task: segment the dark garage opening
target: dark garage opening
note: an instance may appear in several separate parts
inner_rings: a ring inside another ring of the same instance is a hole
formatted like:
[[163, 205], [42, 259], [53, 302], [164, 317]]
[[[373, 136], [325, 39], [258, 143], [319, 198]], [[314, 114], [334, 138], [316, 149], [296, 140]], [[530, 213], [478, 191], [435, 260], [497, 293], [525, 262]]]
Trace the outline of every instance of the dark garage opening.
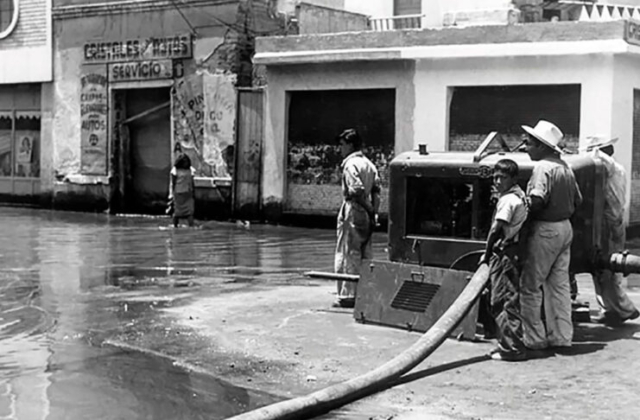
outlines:
[[347, 128], [356, 128], [362, 135], [364, 142], [363, 152], [377, 167], [381, 177], [383, 187], [388, 185], [388, 165], [393, 157], [395, 141], [395, 89], [367, 89], [360, 90], [296, 91], [289, 93], [288, 125], [287, 197], [286, 206], [288, 211], [303, 213], [330, 214], [337, 212], [341, 201], [340, 180], [340, 166], [342, 159], [335, 139], [340, 132]]
[[290, 96], [288, 138], [288, 150], [289, 154], [288, 175], [289, 182], [309, 184], [337, 184], [340, 179], [335, 177], [341, 161], [335, 138], [345, 128], [357, 128], [364, 140], [364, 153], [381, 169], [386, 169], [386, 165], [393, 156], [395, 132], [395, 89], [377, 89], [375, 90], [343, 90], [292, 92]]
[[497, 131], [504, 136], [510, 146], [517, 145], [523, 132], [521, 125], [533, 126], [541, 119], [547, 120], [557, 125], [564, 132], [566, 145], [569, 149], [576, 150], [578, 146], [580, 119], [581, 87], [578, 83], [569, 85], [529, 85], [470, 87], [453, 87], [450, 115], [449, 150], [470, 151], [476, 149], [484, 138], [492, 131]]

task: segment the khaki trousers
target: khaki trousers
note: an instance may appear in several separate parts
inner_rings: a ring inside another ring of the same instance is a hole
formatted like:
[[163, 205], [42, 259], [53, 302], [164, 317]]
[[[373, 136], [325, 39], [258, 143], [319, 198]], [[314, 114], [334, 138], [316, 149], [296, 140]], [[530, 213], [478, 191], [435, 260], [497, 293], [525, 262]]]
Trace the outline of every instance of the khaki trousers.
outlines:
[[[541, 349], [551, 346], [570, 346], [573, 334], [573, 326], [571, 316], [571, 302], [569, 277], [570, 249], [573, 236], [572, 227], [569, 220], [564, 220], [559, 222], [546, 222], [538, 221], [533, 223], [527, 243], [527, 252], [520, 281], [521, 291], [520, 299], [523, 322], [524, 342], [527, 347], [533, 349]], [[541, 310], [543, 303], [544, 298], [545, 322], [541, 320]]]
[[[348, 202], [344, 202], [338, 215], [337, 224], [337, 241], [335, 254], [334, 269], [336, 273], [351, 274], [360, 274], [360, 269], [363, 259], [372, 259], [372, 226], [370, 218], [366, 211], [361, 206]], [[356, 283], [350, 282], [337, 281], [337, 291], [339, 299], [350, 299], [355, 298], [356, 292]]]

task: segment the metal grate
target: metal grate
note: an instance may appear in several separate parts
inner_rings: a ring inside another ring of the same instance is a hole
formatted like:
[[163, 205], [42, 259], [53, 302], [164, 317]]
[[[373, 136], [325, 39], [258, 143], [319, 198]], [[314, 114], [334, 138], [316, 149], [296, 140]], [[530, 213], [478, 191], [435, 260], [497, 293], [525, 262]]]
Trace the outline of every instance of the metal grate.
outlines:
[[428, 283], [411, 281], [404, 281], [402, 285], [396, 294], [391, 304], [392, 308], [405, 310], [415, 312], [425, 312], [425, 311], [440, 288], [440, 285]]

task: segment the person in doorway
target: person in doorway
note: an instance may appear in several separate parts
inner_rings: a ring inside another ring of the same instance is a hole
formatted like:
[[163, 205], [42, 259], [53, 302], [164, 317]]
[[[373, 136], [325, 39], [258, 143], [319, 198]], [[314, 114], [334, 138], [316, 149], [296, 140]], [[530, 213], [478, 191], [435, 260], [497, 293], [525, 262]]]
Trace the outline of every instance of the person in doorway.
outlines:
[[[563, 152], [558, 146], [564, 135], [557, 126], [547, 121], [540, 120], [535, 127], [521, 126], [528, 135], [526, 150], [531, 159], [536, 163], [527, 186], [527, 194], [529, 210], [529, 231], [526, 249], [526, 256], [520, 281], [521, 291], [520, 302], [523, 322], [524, 342], [528, 350], [541, 350], [549, 348], [559, 350], [571, 347], [573, 331], [569, 275], [570, 249], [573, 237], [573, 232], [570, 218], [582, 201], [582, 196], [573, 171], [560, 157]], [[541, 317], [541, 310], [544, 295], [545, 324]]]
[[527, 218], [528, 213], [525, 193], [517, 183], [519, 169], [517, 164], [509, 159], [502, 159], [495, 164], [493, 175], [494, 185], [499, 194], [499, 198], [497, 203], [487, 241], [487, 245], [480, 262], [489, 264], [491, 285], [490, 300], [490, 311], [495, 321], [497, 328], [498, 347], [491, 355], [492, 359], [510, 361], [525, 360], [527, 356], [523, 340], [522, 323], [519, 298], [520, 264], [518, 257], [518, 247], [520, 236], [520, 230]]
[[[380, 182], [377, 170], [373, 163], [361, 152], [362, 140], [358, 132], [354, 129], [347, 129], [338, 136], [339, 145], [343, 160], [341, 167], [342, 173], [342, 189], [343, 201], [337, 219], [337, 242], [335, 254], [335, 272], [346, 274], [359, 274], [363, 259], [372, 259], [372, 233], [377, 222], [379, 205]], [[353, 307], [355, 303], [356, 289], [356, 283], [337, 281], [337, 288], [338, 298], [334, 306], [347, 307]]]
[[191, 165], [191, 161], [187, 154], [181, 154], [176, 159], [170, 174], [170, 184], [169, 201], [173, 203], [173, 223], [174, 227], [178, 227], [180, 219], [186, 218], [190, 227], [194, 227], [195, 190], [194, 175], [195, 177], [195, 170]]
[[[617, 138], [609, 140], [602, 137], [590, 137], [587, 144], [582, 150], [587, 152], [593, 159], [602, 163], [606, 174], [605, 188], [604, 192], [605, 200], [602, 222], [602, 249], [605, 255], [614, 252], [622, 252], [625, 246], [626, 228], [624, 220], [626, 197], [626, 174], [623, 166], [613, 159], [614, 147]], [[605, 268], [592, 273], [597, 301], [600, 307], [600, 313], [593, 321], [614, 327], [622, 325], [625, 321], [638, 318], [640, 314], [623, 289], [621, 275]]]

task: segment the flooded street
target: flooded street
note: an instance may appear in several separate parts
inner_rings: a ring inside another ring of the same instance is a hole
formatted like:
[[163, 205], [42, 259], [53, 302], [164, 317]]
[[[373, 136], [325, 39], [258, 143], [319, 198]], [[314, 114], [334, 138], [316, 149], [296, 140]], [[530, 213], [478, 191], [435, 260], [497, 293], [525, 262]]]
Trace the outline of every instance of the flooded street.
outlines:
[[[0, 257], [0, 419], [34, 420], [39, 419], [221, 419], [283, 398], [230, 384], [197, 367], [198, 360], [189, 360], [191, 348], [204, 345], [193, 332], [173, 326], [161, 313], [162, 309], [199, 298], [251, 287], [260, 283], [295, 281], [303, 270], [332, 270], [334, 231], [210, 222], [204, 222], [200, 229], [169, 229], [166, 218], [125, 217], [6, 208], [0, 208], [0, 227], [3, 233]], [[130, 342], [146, 340], [148, 352], [139, 352], [118, 343]]]

